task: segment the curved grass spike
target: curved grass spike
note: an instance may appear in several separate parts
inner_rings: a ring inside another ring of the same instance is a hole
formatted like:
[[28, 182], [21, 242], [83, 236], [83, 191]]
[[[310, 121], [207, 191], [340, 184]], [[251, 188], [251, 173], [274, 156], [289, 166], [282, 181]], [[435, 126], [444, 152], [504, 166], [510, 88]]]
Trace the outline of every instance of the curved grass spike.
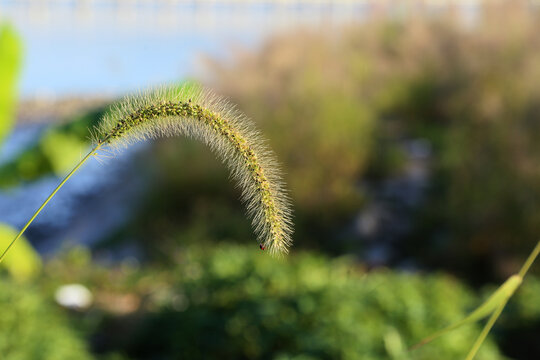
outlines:
[[262, 249], [267, 249], [273, 254], [286, 253], [291, 243], [292, 226], [290, 202], [281, 179], [275, 158], [249, 120], [227, 101], [198, 86], [185, 85], [180, 88], [166, 87], [127, 98], [112, 107], [92, 134], [92, 139], [95, 145], [88, 155], [72, 170], [35, 213], [0, 257], [0, 262], [13, 245], [57, 192], [82, 165], [101, 150], [106, 149], [118, 150], [136, 141], [163, 136], [184, 135], [203, 141], [227, 164], [231, 171], [232, 176], [238, 183], [242, 191], [242, 199], [247, 205], [247, 209]]

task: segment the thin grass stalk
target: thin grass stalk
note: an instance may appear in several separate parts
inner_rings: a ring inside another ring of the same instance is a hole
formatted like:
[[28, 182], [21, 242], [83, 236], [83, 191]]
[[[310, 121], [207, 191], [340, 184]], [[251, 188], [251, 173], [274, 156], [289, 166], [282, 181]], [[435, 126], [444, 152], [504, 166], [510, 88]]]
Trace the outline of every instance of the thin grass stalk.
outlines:
[[98, 145], [92, 149], [75, 167], [62, 181], [35, 212], [32, 216], [16, 236], [10, 243], [0, 256], [0, 264], [8, 252], [16, 242], [23, 234], [49, 202], [56, 194], [65, 184], [87, 161], [89, 159], [101, 148], [101, 145]]

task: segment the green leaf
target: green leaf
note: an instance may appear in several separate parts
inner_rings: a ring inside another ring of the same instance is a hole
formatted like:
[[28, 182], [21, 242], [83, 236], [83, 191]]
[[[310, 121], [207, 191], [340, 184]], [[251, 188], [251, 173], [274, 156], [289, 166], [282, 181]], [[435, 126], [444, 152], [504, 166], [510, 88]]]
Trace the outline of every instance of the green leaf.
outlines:
[[[29, 280], [38, 275], [42, 268], [42, 264], [40, 256], [33, 248], [26, 238], [21, 237], [9, 253], [0, 264], [0, 266], [6, 268], [9, 273], [18, 281], [24, 281]], [[17, 231], [10, 226], [0, 223], [0, 249], [5, 249], [15, 237], [17, 235]]]
[[16, 88], [22, 56], [22, 47], [20, 39], [12, 28], [7, 25], [1, 25], [0, 28], [0, 141], [4, 138], [11, 129], [13, 125], [16, 97]]

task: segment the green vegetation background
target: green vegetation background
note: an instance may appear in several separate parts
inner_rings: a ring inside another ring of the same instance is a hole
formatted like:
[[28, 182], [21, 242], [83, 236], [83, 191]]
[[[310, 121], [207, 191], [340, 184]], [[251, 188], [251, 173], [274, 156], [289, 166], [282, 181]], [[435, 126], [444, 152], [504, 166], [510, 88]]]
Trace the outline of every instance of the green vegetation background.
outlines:
[[[58, 349], [72, 349], [77, 359], [92, 355], [107, 359], [169, 359], [182, 358], [275, 359], [455, 359], [465, 355], [479, 329], [476, 325], [458, 330], [413, 353], [405, 352], [408, 346], [465, 315], [487, 295], [491, 282], [500, 282], [517, 269], [540, 235], [540, 131], [540, 20], [538, 14], [511, 7], [486, 12], [475, 28], [465, 28], [452, 18], [415, 19], [396, 23], [377, 21], [331, 33], [304, 30], [271, 39], [258, 51], [237, 56], [230, 65], [208, 61], [215, 80], [211, 86], [234, 102], [256, 122], [283, 164], [295, 207], [296, 232], [294, 253], [285, 260], [274, 260], [257, 250], [235, 188], [227, 182], [227, 172], [204, 146], [181, 138], [159, 141], [137, 159], [152, 175], [146, 201], [132, 221], [93, 250], [113, 249], [134, 241], [148, 255], [143, 264], [122, 263], [107, 266], [95, 264], [88, 249], [73, 249], [45, 263], [41, 275], [23, 285], [5, 275], [0, 280], [2, 309], [18, 304], [22, 316], [1, 318], [0, 333], [21, 335], [0, 336], [0, 352], [8, 359], [31, 359], [34, 350], [59, 360]], [[344, 231], [360, 212], [376, 201], [364, 183], [381, 183], [403, 174], [408, 163], [402, 144], [405, 139], [427, 139], [433, 150], [429, 163], [431, 173], [426, 198], [413, 215], [413, 228], [398, 244], [396, 264], [405, 259], [435, 274], [404, 274], [392, 270], [368, 271], [354, 260], [363, 253], [362, 241]], [[7, 188], [51, 174], [62, 175], [73, 160], [62, 154], [79, 154], [87, 143], [87, 128], [96, 122], [104, 109], [98, 109], [61, 126], [51, 127], [39, 142], [10, 163], [0, 166], [0, 185]], [[525, 358], [540, 353], [535, 340], [540, 332], [540, 282], [531, 276], [513, 300], [478, 358]], [[82, 282], [94, 292], [97, 301], [89, 311], [61, 313], [51, 302], [55, 287], [70, 282]], [[66, 341], [66, 345], [51, 346], [56, 341]]]

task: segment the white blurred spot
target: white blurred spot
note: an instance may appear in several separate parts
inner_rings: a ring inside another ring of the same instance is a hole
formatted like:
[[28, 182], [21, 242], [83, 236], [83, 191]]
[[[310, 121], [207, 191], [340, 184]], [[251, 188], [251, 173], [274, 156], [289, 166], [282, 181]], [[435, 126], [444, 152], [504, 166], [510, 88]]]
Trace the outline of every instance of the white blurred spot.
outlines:
[[59, 287], [55, 293], [55, 299], [58, 304], [64, 307], [72, 309], [84, 309], [88, 308], [92, 304], [93, 298], [92, 293], [84, 286], [80, 284], [70, 284]]

